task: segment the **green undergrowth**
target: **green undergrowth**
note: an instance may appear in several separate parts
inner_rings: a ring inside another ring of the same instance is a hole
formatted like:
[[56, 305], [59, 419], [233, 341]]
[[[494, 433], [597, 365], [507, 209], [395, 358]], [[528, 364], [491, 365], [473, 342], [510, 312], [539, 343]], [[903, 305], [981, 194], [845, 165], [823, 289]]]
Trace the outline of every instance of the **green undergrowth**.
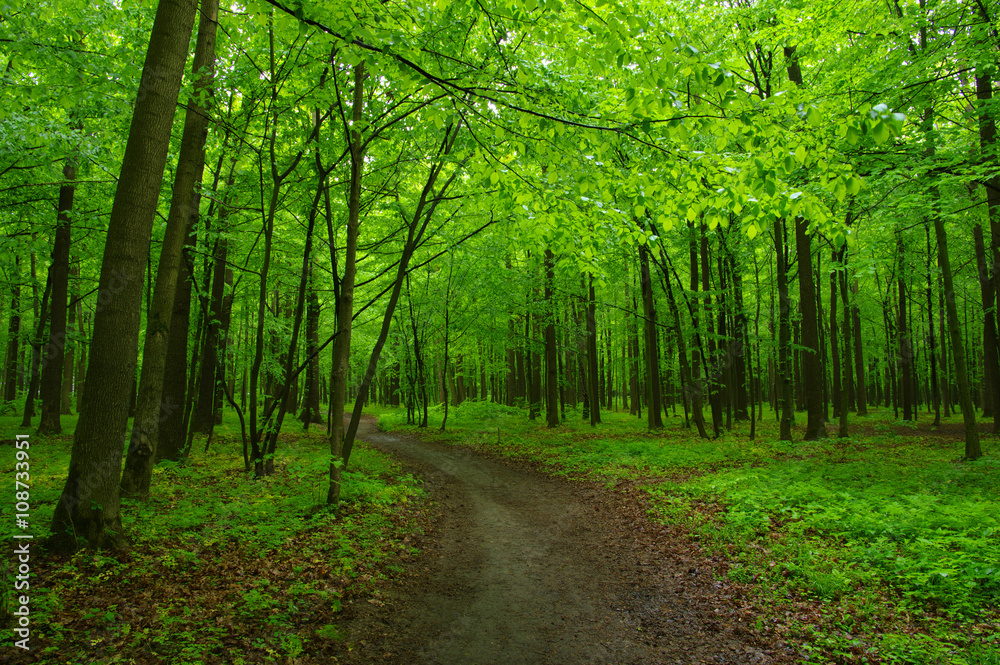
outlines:
[[[343, 488], [339, 520], [325, 507], [330, 448], [322, 424], [305, 435], [297, 425], [281, 436], [274, 475], [255, 481], [245, 475], [239, 436], [225, 426], [219, 428], [210, 450], [203, 453], [204, 439], [195, 441], [195, 451], [185, 463], [162, 462], [155, 467], [150, 502], [125, 501], [122, 508], [123, 526], [130, 546], [122, 552], [81, 552], [67, 558], [46, 554], [41, 547], [68, 469], [71, 436], [30, 437], [32, 559], [31, 564], [31, 651], [14, 653], [22, 662], [225, 663], [289, 662], [307, 655], [315, 660], [295, 662], [328, 662], [334, 652], [347, 648], [340, 614], [342, 603], [359, 594], [378, 596], [378, 581], [399, 572], [398, 563], [416, 555], [415, 541], [427, 511], [418, 483], [386, 456], [360, 443], [355, 448]], [[2, 616], [10, 621], [13, 559], [7, 555], [0, 564], [4, 592]], [[14, 448], [0, 447], [2, 483], [14, 486]], [[14, 504], [9, 500], [0, 504], [7, 536], [14, 534]], [[14, 418], [0, 418], [0, 439], [22, 432]], [[71, 432], [76, 418], [63, 416], [64, 431]]]
[[[429, 432], [435, 438], [541, 464], [553, 473], [603, 481], [609, 486], [625, 480], [639, 485], [650, 495], [652, 518], [685, 526], [692, 537], [727, 556], [727, 578], [750, 589], [763, 612], [757, 628], [800, 646], [802, 662], [1000, 664], [1000, 456], [995, 436], [983, 436], [984, 458], [974, 462], [961, 461], [963, 442], [923, 424], [903, 424], [878, 413], [854, 420], [854, 438], [803, 443], [798, 430], [793, 442], [780, 442], [773, 417], [759, 424], [756, 441], [749, 440], [749, 424], [743, 423], [713, 441], [698, 439], [674, 416], [662, 432], [648, 433], [644, 421], [623, 413], [602, 413], [603, 423], [592, 428], [573, 410], [560, 428], [544, 428], [544, 414], [530, 424], [523, 410], [484, 403], [468, 403], [449, 410], [448, 432], [440, 433], [441, 409], [432, 411]], [[402, 410], [381, 411], [379, 424], [386, 429], [410, 429]]]

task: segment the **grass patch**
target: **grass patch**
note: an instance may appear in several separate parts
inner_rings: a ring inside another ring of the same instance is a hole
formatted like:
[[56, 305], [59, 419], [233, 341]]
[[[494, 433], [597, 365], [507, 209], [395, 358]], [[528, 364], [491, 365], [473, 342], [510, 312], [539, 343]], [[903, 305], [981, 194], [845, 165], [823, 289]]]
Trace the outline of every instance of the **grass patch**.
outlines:
[[[281, 436], [274, 475], [254, 482], [245, 476], [238, 434], [220, 427], [209, 453], [202, 453], [196, 439], [196, 451], [186, 463], [161, 463], [155, 468], [149, 503], [123, 502], [123, 525], [131, 544], [127, 552], [109, 553], [80, 552], [66, 559], [44, 554], [40, 548], [68, 470], [71, 436], [31, 437], [31, 530], [35, 536], [31, 564], [31, 652], [14, 654], [24, 662], [247, 663], [328, 662], [334, 653], [346, 648], [340, 615], [342, 604], [356, 595], [377, 596], [378, 581], [401, 570], [394, 564], [416, 556], [415, 540], [427, 515], [419, 484], [385, 456], [362, 444], [355, 447], [345, 481], [340, 519], [336, 519], [324, 506], [328, 484], [329, 448], [322, 426], [307, 433], [289, 431]], [[2, 561], [3, 615], [10, 624], [13, 556]], [[14, 448], [1, 447], [3, 485], [14, 486]], [[23, 433], [14, 417], [0, 417], [0, 439]], [[0, 504], [0, 514], [8, 536], [14, 532], [13, 501]], [[64, 430], [71, 433], [76, 418], [63, 416]]]
[[[449, 411], [448, 432], [438, 432], [441, 410], [432, 410], [429, 434], [439, 439], [541, 464], [551, 473], [602, 480], [610, 486], [625, 480], [642, 486], [651, 500], [651, 518], [686, 526], [690, 535], [728, 557], [727, 578], [750, 589], [762, 612], [758, 628], [778, 639], [798, 643], [804, 662], [945, 663], [949, 664], [1000, 663], [1000, 460], [996, 438], [983, 436], [984, 458], [975, 462], [961, 462], [962, 442], [923, 426], [897, 422], [882, 413], [851, 420], [859, 433], [849, 440], [780, 442], [773, 417], [759, 424], [757, 441], [748, 440], [749, 424], [743, 423], [714, 441], [697, 439], [674, 416], [662, 432], [648, 433], [643, 420], [620, 413], [602, 413], [603, 423], [593, 429], [570, 409], [565, 423], [554, 430], [528, 421], [522, 410], [483, 403], [468, 403]], [[381, 411], [379, 424], [386, 429], [408, 429], [402, 410]], [[960, 423], [959, 415], [944, 425]]]

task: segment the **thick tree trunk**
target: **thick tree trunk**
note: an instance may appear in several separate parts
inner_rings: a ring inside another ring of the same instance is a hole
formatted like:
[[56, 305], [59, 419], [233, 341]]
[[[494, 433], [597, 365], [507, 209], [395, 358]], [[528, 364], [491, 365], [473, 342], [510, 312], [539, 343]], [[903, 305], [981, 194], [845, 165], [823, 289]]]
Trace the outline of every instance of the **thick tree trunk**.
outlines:
[[50, 269], [52, 284], [50, 300], [50, 317], [47, 340], [42, 353], [42, 367], [40, 393], [42, 403], [38, 434], [57, 434], [61, 432], [60, 415], [61, 411], [64, 352], [67, 340], [67, 317], [71, 228], [70, 217], [72, 213], [75, 187], [72, 183], [76, 176], [76, 170], [72, 162], [67, 162], [62, 170], [66, 182], [60, 189], [57, 222]]
[[119, 484], [127, 421], [129, 392], [136, 368], [144, 277], [152, 227], [163, 174], [173, 120], [197, 4], [196, 0], [161, 0], [157, 9], [108, 228], [100, 275], [99, 292], [87, 377], [88, 391], [75, 433], [67, 481], [55, 509], [49, 546], [57, 550], [75, 549], [85, 544], [92, 547], [116, 547], [122, 543]]
[[[185, 236], [191, 217], [196, 214], [191, 204], [196, 203], [195, 191], [202, 178], [205, 159], [204, 149], [208, 130], [208, 110], [193, 103], [187, 108], [172, 197], [147, 322], [141, 375], [139, 380], [137, 406], [121, 483], [122, 495], [147, 500], [155, 459], [162, 408], [162, 398], [169, 332], [172, 319], [178, 272]], [[198, 36], [192, 70], [198, 78], [196, 90], [210, 91], [214, 80], [215, 41], [218, 13], [218, 0], [202, 0]]]

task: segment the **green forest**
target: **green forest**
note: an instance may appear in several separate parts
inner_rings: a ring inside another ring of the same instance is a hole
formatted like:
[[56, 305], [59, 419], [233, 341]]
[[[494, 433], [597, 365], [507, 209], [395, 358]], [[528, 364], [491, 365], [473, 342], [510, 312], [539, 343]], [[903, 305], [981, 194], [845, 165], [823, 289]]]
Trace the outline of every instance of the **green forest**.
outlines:
[[[133, 663], [881, 663], [1000, 664], [1000, 356], [996, 310], [1000, 281], [1000, 149], [993, 89], [1000, 62], [1000, 3], [990, 0], [713, 0], [706, 2], [515, 0], [388, 1], [220, 0], [0, 0], [0, 468], [7, 551], [0, 565], [5, 661]], [[583, 617], [628, 636], [568, 647], [526, 620], [503, 634], [471, 590], [464, 608], [424, 607], [419, 591], [453, 579], [494, 580], [504, 528], [539, 519], [507, 540], [558, 589], [576, 585], [554, 572], [602, 556], [571, 600], [536, 593], [510, 603]], [[441, 625], [399, 620], [405, 607]]]

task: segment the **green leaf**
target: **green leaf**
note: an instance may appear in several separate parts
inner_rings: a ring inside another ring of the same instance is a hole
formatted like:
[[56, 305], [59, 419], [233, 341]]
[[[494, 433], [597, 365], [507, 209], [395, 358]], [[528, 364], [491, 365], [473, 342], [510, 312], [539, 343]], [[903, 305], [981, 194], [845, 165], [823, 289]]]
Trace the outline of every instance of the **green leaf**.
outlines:
[[887, 124], [881, 120], [878, 120], [872, 128], [872, 134], [876, 141], [881, 144], [887, 141], [891, 136], [891, 131]]

